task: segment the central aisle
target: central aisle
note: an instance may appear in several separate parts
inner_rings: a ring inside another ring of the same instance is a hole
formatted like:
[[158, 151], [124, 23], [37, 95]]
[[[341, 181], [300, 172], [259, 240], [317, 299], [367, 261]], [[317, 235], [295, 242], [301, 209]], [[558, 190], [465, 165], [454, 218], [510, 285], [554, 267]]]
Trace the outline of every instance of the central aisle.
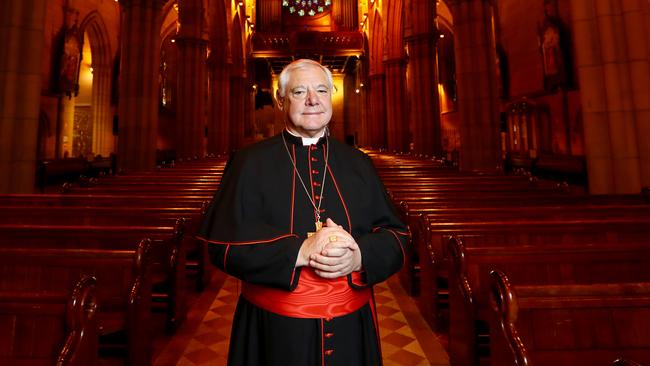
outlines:
[[[210, 287], [194, 302], [187, 320], [175, 336], [159, 346], [154, 366], [219, 366], [226, 365], [226, 361], [232, 318], [240, 288], [238, 280], [217, 272]], [[375, 286], [375, 296], [379, 318], [382, 353], [384, 358], [384, 366], [405, 365], [411, 366], [422, 365], [449, 366], [448, 357], [441, 344], [422, 318], [413, 302], [404, 292], [396, 278]]]

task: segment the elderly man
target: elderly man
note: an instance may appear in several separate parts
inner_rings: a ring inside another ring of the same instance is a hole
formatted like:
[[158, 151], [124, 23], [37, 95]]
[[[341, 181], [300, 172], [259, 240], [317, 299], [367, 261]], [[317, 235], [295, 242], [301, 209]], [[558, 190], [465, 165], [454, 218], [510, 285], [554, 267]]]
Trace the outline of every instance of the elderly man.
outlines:
[[327, 128], [332, 115], [333, 80], [330, 70], [314, 61], [303, 59], [289, 64], [280, 75], [276, 103], [285, 114], [286, 130], [276, 136], [238, 151], [227, 165], [221, 184], [200, 231], [199, 238], [207, 242], [213, 263], [223, 271], [242, 280], [242, 289], [235, 314], [230, 342], [229, 365], [291, 365], [300, 366], [323, 365], [381, 365], [380, 343], [372, 290], [373, 285], [386, 279], [401, 268], [406, 254], [407, 229], [399, 219], [368, 157], [361, 152], [330, 137]]

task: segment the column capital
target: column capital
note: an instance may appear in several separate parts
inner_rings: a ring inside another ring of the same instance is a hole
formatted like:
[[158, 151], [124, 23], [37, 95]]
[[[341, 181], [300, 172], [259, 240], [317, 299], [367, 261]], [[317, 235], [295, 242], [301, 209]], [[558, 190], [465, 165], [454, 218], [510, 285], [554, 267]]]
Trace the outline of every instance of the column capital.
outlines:
[[429, 32], [414, 34], [404, 37], [404, 40], [408, 43], [413, 43], [421, 41], [433, 41], [435, 44], [439, 38], [439, 30], [435, 29]]
[[398, 57], [396, 58], [389, 58], [382, 60], [382, 63], [387, 66], [397, 65], [400, 66], [405, 66], [406, 64], [406, 58], [404, 57]]
[[209, 41], [203, 38], [201, 38], [190, 36], [176, 36], [175, 39], [177, 45], [180, 46], [186, 46], [193, 45], [207, 47]]
[[157, 10], [161, 10], [167, 1], [165, 0], [119, 0], [119, 5], [123, 8], [130, 8], [135, 6], [146, 7], [151, 7]]
[[448, 5], [451, 6], [461, 5], [463, 3], [482, 2], [483, 3], [491, 3], [494, 1], [492, 0], [448, 0]]
[[232, 60], [230, 56], [230, 55], [217, 54], [216, 52], [212, 51], [211, 51], [209, 56], [207, 59], [207, 67], [212, 68], [225, 67], [229, 69], [232, 65]]

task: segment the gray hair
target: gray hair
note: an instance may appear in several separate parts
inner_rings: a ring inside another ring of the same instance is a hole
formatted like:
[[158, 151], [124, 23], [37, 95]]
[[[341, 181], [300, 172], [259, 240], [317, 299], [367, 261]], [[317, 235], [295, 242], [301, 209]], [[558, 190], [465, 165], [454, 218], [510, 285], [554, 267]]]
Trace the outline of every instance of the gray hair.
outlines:
[[282, 71], [279, 76], [278, 81], [278, 94], [280, 98], [284, 98], [286, 95], [286, 88], [289, 81], [289, 77], [292, 72], [297, 69], [302, 69], [308, 66], [315, 66], [321, 69], [326, 75], [329, 85], [331, 91], [333, 91], [334, 87], [333, 77], [331, 71], [326, 67], [322, 65], [316, 61], [309, 59], [299, 59], [288, 64]]

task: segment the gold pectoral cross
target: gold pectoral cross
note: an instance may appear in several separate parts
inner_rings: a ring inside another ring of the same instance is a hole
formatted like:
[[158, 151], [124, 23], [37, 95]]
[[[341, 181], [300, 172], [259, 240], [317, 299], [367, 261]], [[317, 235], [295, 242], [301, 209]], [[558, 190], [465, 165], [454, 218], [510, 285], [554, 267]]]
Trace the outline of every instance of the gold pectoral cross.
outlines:
[[323, 225], [319, 218], [316, 222], [315, 220], [315, 232], [309, 232], [307, 233], [307, 237], [311, 237], [311, 236], [315, 235], [315, 233], [321, 230]]

